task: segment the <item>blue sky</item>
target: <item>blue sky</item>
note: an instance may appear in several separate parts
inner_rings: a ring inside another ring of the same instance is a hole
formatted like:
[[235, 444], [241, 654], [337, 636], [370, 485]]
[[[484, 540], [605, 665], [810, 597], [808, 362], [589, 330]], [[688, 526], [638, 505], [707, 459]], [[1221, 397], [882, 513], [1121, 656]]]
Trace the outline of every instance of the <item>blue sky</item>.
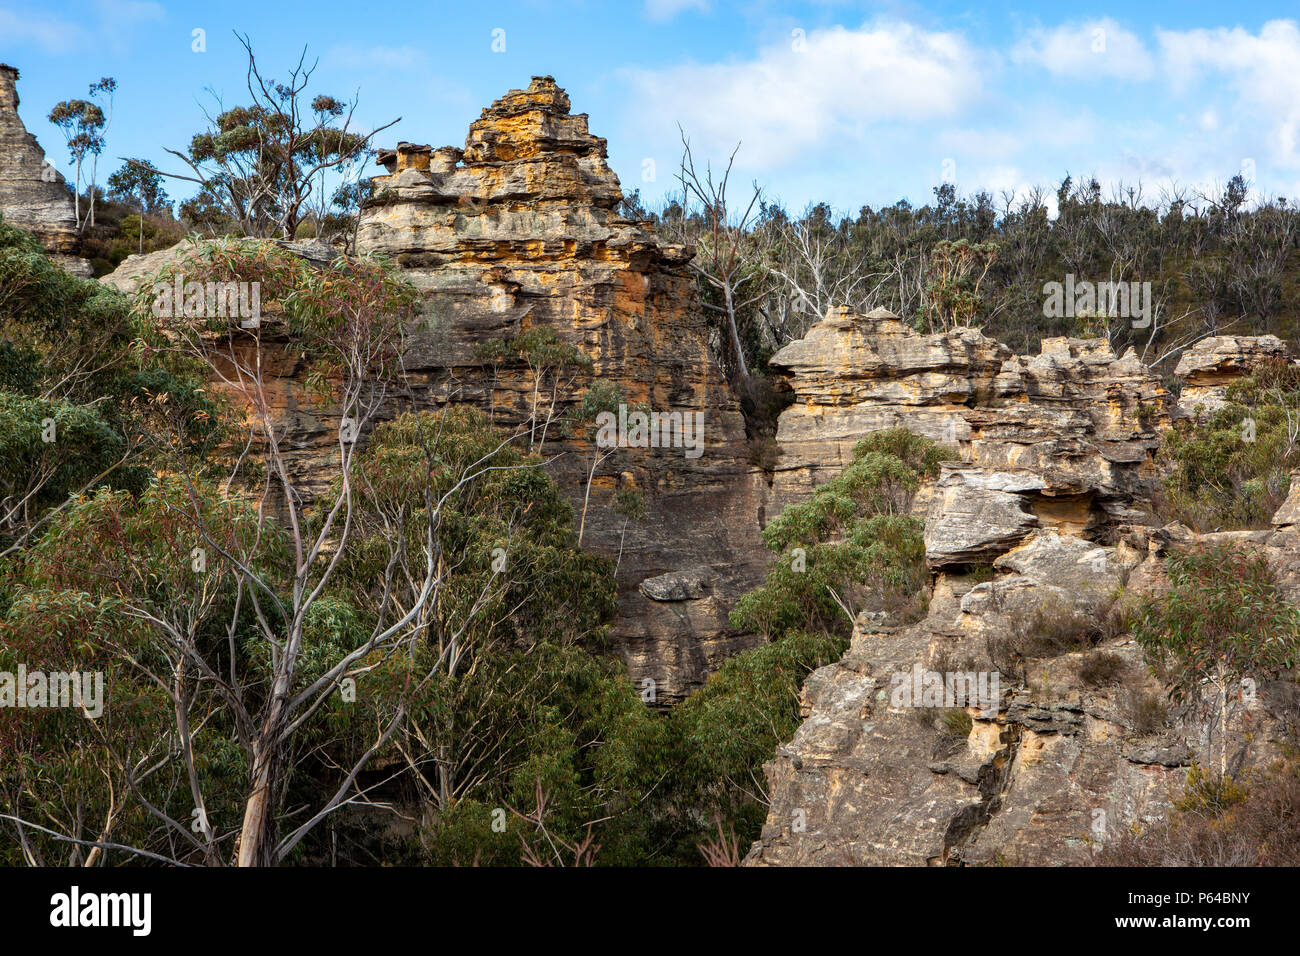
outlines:
[[[895, 2], [728, 3], [721, 0], [627, 0], [623, 2], [417, 3], [256, 2], [180, 3], [122, 0], [74, 3], [0, 1], [0, 60], [21, 68], [21, 116], [62, 170], [70, 170], [60, 133], [44, 119], [55, 101], [85, 96], [89, 83], [110, 74], [119, 85], [104, 163], [114, 169], [122, 156], [146, 156], [163, 169], [182, 171], [162, 147], [185, 147], [218, 92], [228, 107], [242, 100], [246, 59], [231, 30], [248, 33], [265, 74], [281, 76], [305, 43], [319, 64], [312, 90], [360, 100], [358, 120], [372, 126], [403, 117], [382, 139], [462, 145], [468, 125], [489, 102], [537, 74], [552, 73], [609, 146], [610, 160], [625, 186], [655, 200], [671, 187], [681, 151], [677, 124], [684, 126], [699, 158], [722, 159], [740, 141], [737, 174], [795, 210], [820, 199], [842, 210], [929, 198], [934, 185], [952, 179], [960, 191], [1022, 191], [1035, 183], [1053, 188], [1065, 173], [1097, 177], [1107, 186], [1141, 180], [1150, 198], [1171, 187], [1211, 190], [1243, 171], [1258, 193], [1300, 198], [1300, 3], [1173, 2], [1112, 4]], [[205, 31], [206, 53], [192, 50], [195, 29]], [[504, 52], [493, 52], [494, 30], [504, 30]], [[187, 196], [192, 187], [175, 182], [172, 197]]]

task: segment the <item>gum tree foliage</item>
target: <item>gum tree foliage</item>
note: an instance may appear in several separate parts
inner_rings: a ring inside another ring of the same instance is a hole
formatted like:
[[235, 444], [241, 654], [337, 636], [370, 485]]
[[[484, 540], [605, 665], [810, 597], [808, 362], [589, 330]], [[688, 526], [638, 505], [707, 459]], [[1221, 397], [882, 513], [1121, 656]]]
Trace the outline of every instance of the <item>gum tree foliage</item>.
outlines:
[[514, 364], [526, 366], [531, 384], [531, 395], [528, 421], [530, 450], [541, 451], [549, 428], [557, 420], [557, 406], [572, 390], [579, 376], [591, 373], [593, 366], [592, 360], [577, 347], [560, 339], [552, 329], [536, 326], [525, 330], [507, 339], [494, 339], [483, 342], [476, 349], [477, 356], [492, 365], [491, 387], [495, 387], [501, 367]]
[[1166, 593], [1146, 600], [1140, 609], [1133, 636], [1149, 655], [1173, 676], [1173, 697], [1179, 701], [1197, 695], [1203, 681], [1212, 684], [1219, 698], [1220, 775], [1227, 775], [1227, 725], [1230, 689], [1245, 677], [1261, 683], [1292, 669], [1300, 662], [1300, 612], [1283, 598], [1264, 554], [1230, 544], [1198, 546], [1176, 553], [1164, 564], [1170, 587]]
[[763, 586], [742, 598], [731, 615], [732, 625], [776, 637], [795, 628], [828, 629], [849, 622], [871, 601], [886, 609], [896, 609], [920, 591], [926, 579], [920, 521], [909, 514], [910, 503], [922, 477], [935, 477], [940, 462], [952, 454], [903, 428], [873, 432], [854, 447], [854, 460], [839, 476], [819, 487], [807, 501], [789, 506], [763, 530], [765, 544], [780, 556]]
[[[503, 445], [481, 411], [459, 407], [446, 413], [413, 413], [378, 427], [358, 465], [354, 538], [340, 568], [352, 604], [368, 616], [380, 614], [384, 603], [374, 588], [392, 557], [385, 542], [393, 527], [406, 527], [410, 542], [418, 542], [430, 516], [420, 493], [431, 464], [422, 449], [433, 447], [434, 496], [447, 497], [437, 519], [436, 537], [446, 582], [421, 617], [423, 635], [419, 652], [442, 663], [397, 744], [414, 785], [439, 819], [465, 801], [522, 807], [540, 777], [553, 805], [575, 819], [597, 802], [573, 786], [584, 773], [599, 773], [598, 721], [585, 731], [568, 722], [576, 702], [571, 681], [586, 670], [588, 680], [611, 681], [614, 671], [589, 654], [603, 643], [605, 623], [615, 612], [611, 562], [579, 550], [572, 526], [572, 512], [538, 459], [512, 443]], [[386, 601], [397, 611], [414, 604], [418, 596], [409, 574], [397, 575]], [[475, 466], [478, 477], [455, 488], [456, 476]], [[403, 568], [419, 561], [414, 547], [398, 561]], [[635, 704], [629, 683], [622, 681], [625, 703]], [[549, 822], [559, 830], [569, 830], [568, 819]], [[538, 749], [539, 734], [554, 746]]]
[[144, 254], [144, 219], [146, 214], [157, 214], [170, 209], [170, 200], [162, 183], [162, 175], [150, 161], [137, 159], [127, 161], [115, 172], [108, 177], [109, 198], [123, 202], [137, 211], [139, 221], [138, 254]]
[[65, 504], [69, 494], [103, 485], [140, 490], [156, 461], [151, 460], [141, 437], [162, 427], [164, 408], [183, 423], [176, 438], [187, 456], [203, 457], [220, 437], [211, 420], [217, 404], [202, 392], [195, 368], [149, 348], [157, 334], [137, 323], [125, 297], [97, 282], [78, 279], [52, 263], [32, 237], [0, 222], [0, 393], [0, 555], [19, 547], [51, 511]]
[[[366, 650], [377, 621], [424, 606], [417, 635], [396, 654], [373, 646], [354, 661], [355, 695], [331, 694], [299, 727], [280, 787], [288, 810], [308, 814], [371, 751], [374, 769], [361, 790], [377, 803], [405, 794], [404, 807], [430, 821], [422, 840], [404, 850], [384, 835], [397, 816], [378, 810], [341, 816], [301, 842], [292, 859], [306, 862], [341, 852], [345, 862], [371, 862], [376, 849], [450, 862], [479, 818], [493, 837], [475, 848], [482, 859], [517, 863], [521, 838], [533, 838], [517, 821], [500, 836], [489, 827], [493, 807], [525, 807], [539, 779], [552, 799], [547, 831], [565, 835], [607, 815], [611, 794], [629, 793], [628, 730], [650, 719], [616, 664], [596, 653], [615, 593], [607, 561], [576, 548], [570, 510], [536, 460], [502, 444], [478, 411], [402, 416], [380, 427], [355, 463], [355, 532], [332, 587], [307, 610], [292, 692], [310, 688], [342, 657]], [[32, 858], [129, 861], [143, 853], [217, 865], [231, 861], [247, 801], [250, 770], [245, 711], [262, 711], [275, 695], [276, 655], [264, 638], [262, 617], [292, 601], [293, 539], [283, 527], [263, 523], [253, 503], [222, 496], [215, 487], [177, 477], [157, 481], [139, 499], [107, 491], [79, 501], [34, 549], [0, 632], [18, 661], [107, 671], [108, 706], [99, 721], [53, 710], [35, 724], [10, 711], [6, 741], [16, 756], [4, 781], [13, 816], [99, 847], [67, 844], [29, 827], [25, 835]], [[433, 520], [442, 584], [435, 602], [420, 605], [421, 540]], [[375, 750], [375, 730], [405, 710], [401, 729]], [[213, 558], [197, 571], [192, 546], [201, 527]], [[246, 584], [254, 575], [274, 592], [255, 602]], [[401, 527], [407, 548], [397, 556], [384, 539]], [[201, 819], [214, 834], [189, 832]]]
[[[104, 77], [89, 86], [90, 100], [77, 99], [62, 101], [53, 107], [47, 119], [63, 132], [75, 170], [74, 211], [79, 231], [86, 226], [94, 227], [94, 218], [97, 178], [97, 161], [106, 143], [105, 135], [112, 118], [113, 95], [116, 89], [116, 81], [111, 77]], [[89, 206], [86, 221], [82, 220], [80, 206], [83, 164], [88, 156], [91, 161], [91, 173], [88, 185]], [[107, 97], [109, 108], [108, 115], [94, 100], [102, 96]]]
[[317, 63], [306, 65], [306, 48], [283, 83], [262, 75], [247, 37], [235, 34], [248, 55], [246, 80], [249, 102], [226, 109], [219, 101], [216, 116], [208, 115], [208, 128], [194, 135], [187, 151], [166, 150], [185, 163], [193, 174], [164, 173], [170, 177], [197, 184], [201, 188], [198, 202], [189, 204], [189, 212], [215, 221], [228, 216], [245, 236], [295, 238], [300, 224], [314, 213], [318, 229], [336, 193], [327, 187], [331, 177], [343, 177], [369, 155], [372, 138], [401, 119], [365, 133], [351, 128], [355, 105], [326, 94], [307, 95]]
[[[664, 723], [646, 710], [616, 663], [598, 652], [614, 593], [608, 562], [577, 549], [570, 510], [517, 436], [502, 439], [478, 412], [405, 415], [367, 432], [376, 412], [401, 382], [401, 330], [412, 292], [375, 261], [347, 258], [317, 269], [270, 243], [205, 244], [175, 268], [191, 281], [261, 281], [264, 301], [283, 309], [247, 331], [230, 315], [152, 315], [153, 290], [142, 289], [137, 305], [164, 334], [149, 352], [201, 361], [240, 411], [228, 443], [204, 463], [173, 455], [169, 470], [138, 497], [105, 491], [75, 499], [27, 559], [4, 621], [12, 642], [30, 659], [57, 659], [49, 635], [86, 636], [77, 648], [109, 676], [110, 700], [102, 721], [62, 726], [65, 746], [19, 733], [11, 738], [22, 752], [5, 784], [6, 816], [22, 858], [120, 862], [151, 859], [210, 864], [336, 859], [360, 863], [407, 852], [420, 859], [556, 862], [546, 852], [552, 838], [576, 847], [594, 825], [606, 860], [658, 859], [632, 815], [645, 813], [660, 768]], [[320, 401], [330, 402], [366, 441], [339, 440], [332, 484], [312, 502], [296, 483], [267, 394], [261, 335], [288, 335], [305, 354]], [[389, 833], [390, 815], [365, 809], [373, 800], [428, 821], [413, 844]], [[175, 420], [164, 412], [145, 447], [160, 457], [175, 449]], [[498, 833], [494, 813], [508, 808], [510, 826]]]
[[[742, 233], [727, 236], [753, 275], [744, 287], [766, 292], [734, 313], [747, 367], [758, 371], [776, 348], [801, 337], [835, 305], [846, 305], [861, 313], [883, 306], [918, 328], [928, 328], [929, 319], [955, 315], [1023, 353], [1035, 351], [1042, 337], [1101, 333], [1109, 337], [1118, 355], [1131, 345], [1143, 361], [1169, 371], [1185, 347], [1207, 334], [1295, 334], [1300, 302], [1286, 276], [1300, 265], [1300, 215], [1289, 200], [1255, 195], [1238, 175], [1220, 189], [1199, 193], [1174, 187], [1156, 195], [1146, 195], [1141, 184], [1117, 183], [1107, 191], [1100, 182], [1066, 176], [1055, 190], [1058, 215], [1048, 215], [1052, 189], [1037, 188], [1018, 193], [960, 195], [951, 183], [935, 187], [933, 201], [918, 206], [907, 201], [843, 212], [816, 203], [801, 212], [762, 202]], [[1151, 282], [1155, 316], [1149, 328], [1134, 328], [1128, 317], [1044, 316], [1045, 283], [1064, 282], [1066, 273], [1094, 282]], [[699, 245], [709, 243], [710, 219], [673, 196], [656, 215], [677, 239]], [[953, 246], [983, 249], [970, 275], [953, 282]], [[717, 348], [734, 365], [730, 341]]]
[[998, 256], [998, 245], [994, 242], [972, 243], [965, 239], [952, 240], [939, 240], [931, 251], [931, 280], [926, 290], [927, 298], [926, 317], [930, 333], [973, 325], [982, 311], [980, 288]]

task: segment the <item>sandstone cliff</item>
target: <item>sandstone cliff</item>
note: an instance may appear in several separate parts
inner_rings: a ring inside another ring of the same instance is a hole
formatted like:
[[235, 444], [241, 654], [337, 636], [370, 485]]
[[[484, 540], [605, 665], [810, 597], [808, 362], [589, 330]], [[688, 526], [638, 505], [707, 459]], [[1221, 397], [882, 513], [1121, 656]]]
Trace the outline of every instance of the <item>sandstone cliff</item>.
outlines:
[[[691, 251], [661, 242], [649, 225], [620, 218], [621, 185], [606, 161], [606, 142], [589, 133], [586, 114], [571, 114], [568, 95], [549, 77], [537, 77], [526, 90], [508, 92], [472, 123], [463, 149], [403, 145], [380, 157], [390, 174], [377, 177], [358, 231], [358, 249], [390, 254], [424, 294], [426, 326], [417, 334], [408, 366], [425, 379], [417, 402], [471, 401], [485, 406], [507, 428], [519, 427], [532, 416], [535, 378], [523, 363], [499, 368], [479, 353], [479, 346], [536, 328], [548, 329], [592, 359], [593, 367], [557, 405], [556, 415], [565, 413], [594, 381], [616, 381], [628, 406], [643, 404], [656, 411], [701, 411], [705, 413], [704, 454], [689, 459], [680, 448], [622, 449], [596, 470], [582, 543], [619, 560], [620, 613], [612, 639], [635, 679], [653, 678], [660, 700], [681, 697], [725, 656], [749, 642], [726, 624], [731, 601], [760, 579], [764, 558], [757, 531], [762, 478], [746, 461], [744, 424], [735, 398], [708, 351], [705, 321], [685, 270]], [[558, 455], [553, 472], [580, 511], [591, 466], [598, 454], [589, 437], [573, 441], [551, 428], [544, 450]], [[617, 491], [636, 488], [648, 507], [644, 519], [630, 520], [612, 508]]]
[[47, 164], [44, 151], [22, 123], [18, 113], [19, 99], [17, 89], [18, 69], [0, 63], [0, 213], [6, 222], [32, 233], [60, 264], [75, 274], [88, 278], [91, 274], [91, 264], [75, 255], [78, 243], [77, 227], [72, 196], [63, 177], [52, 164]]
[[[422, 293], [421, 317], [410, 333], [405, 363], [412, 387], [387, 413], [464, 401], [482, 406], [504, 429], [518, 429], [537, 419], [554, 418], [536, 444], [580, 517], [586, 504], [583, 545], [617, 560], [620, 607], [611, 642], [637, 682], [651, 678], [658, 703], [681, 698], [727, 655], [758, 640], [729, 627], [726, 616], [736, 598], [761, 580], [767, 558], [758, 534], [766, 485], [761, 471], [749, 464], [744, 423], [735, 397], [709, 352], [706, 323], [686, 270], [691, 250], [661, 242], [650, 225], [620, 217], [621, 187], [606, 161], [606, 141], [588, 133], [586, 115], [570, 113], [569, 96], [547, 76], [501, 98], [472, 123], [464, 148], [400, 145], [378, 157], [389, 173], [376, 177], [358, 228], [358, 251], [389, 255]], [[703, 452], [693, 458], [681, 447], [621, 448], [606, 458], [590, 432], [571, 435], [560, 421], [601, 380], [618, 385], [623, 403], [659, 412], [703, 413]], [[338, 413], [313, 403], [302, 382], [303, 368], [290, 342], [275, 343], [273, 394], [293, 437], [295, 471], [309, 479], [314, 461], [331, 453]], [[487, 355], [482, 347], [536, 329], [547, 329], [591, 359], [592, 369], [563, 375], [559, 388], [525, 362]], [[128, 260], [104, 281], [128, 292], [162, 265], [186, 254], [183, 248]], [[615, 508], [618, 493], [636, 492], [645, 502], [645, 517], [632, 519]]]
[[[1162, 554], [1193, 535], [1180, 525], [1159, 528], [1148, 507], [1155, 480], [1153, 455], [1169, 417], [1168, 400], [1155, 377], [1130, 353], [1118, 358], [1102, 340], [1046, 339], [1039, 356], [1019, 357], [971, 329], [920, 336], [883, 311], [861, 317], [838, 311], [772, 360], [789, 373], [797, 401], [782, 416], [778, 436], [788, 455], [775, 486], [785, 498], [796, 498], [832, 474], [857, 439], [872, 429], [901, 425], [958, 447], [962, 460], [945, 467], [932, 494], [919, 499], [925, 518], [926, 559], [937, 573], [926, 619], [910, 626], [888, 627], [864, 614], [842, 661], [811, 674], [803, 690], [804, 724], [766, 767], [772, 801], [767, 822], [747, 861], [754, 865], [1075, 863], [1128, 826], [1161, 820], [1183, 787], [1191, 762], [1214, 763], [1220, 743], [1215, 722], [1206, 711], [1185, 707], [1160, 726], [1143, 718], [1144, 701], [1163, 699], [1164, 689], [1148, 672], [1140, 650], [1121, 627], [1106, 633], [1101, 646], [1123, 663], [1124, 682], [1084, 679], [1085, 652], [1044, 657], [994, 686], [996, 701], [963, 708], [966, 716], [944, 725], [943, 710], [900, 706], [892, 692], [909, 672], [997, 672], [993, 648], [1032, 615], [1079, 616], [1104, 628], [1119, 583], [1134, 597], [1162, 586]], [[1234, 701], [1228, 734], [1231, 768], [1259, 765], [1277, 757], [1282, 734], [1278, 713], [1287, 688], [1269, 685], [1253, 700]], [[1206, 341], [1185, 362], [1195, 387], [1219, 387], [1279, 352], [1267, 338]], [[1294, 493], [1269, 531], [1223, 533], [1206, 539], [1245, 542], [1264, 551], [1289, 595], [1300, 596], [1300, 538], [1291, 528], [1299, 499]]]

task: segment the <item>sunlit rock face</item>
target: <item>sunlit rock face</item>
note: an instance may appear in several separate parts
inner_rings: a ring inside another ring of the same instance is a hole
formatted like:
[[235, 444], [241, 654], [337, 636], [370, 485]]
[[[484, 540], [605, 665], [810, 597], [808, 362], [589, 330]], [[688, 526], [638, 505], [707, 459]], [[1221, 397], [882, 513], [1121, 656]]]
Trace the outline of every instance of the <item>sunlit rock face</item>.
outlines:
[[1039, 356], [1019, 356], [974, 328], [922, 335], [883, 309], [861, 317], [844, 310], [834, 310], [803, 339], [780, 350], [770, 363], [787, 374], [796, 400], [781, 416], [777, 438], [784, 452], [773, 483], [774, 509], [805, 496], [851, 461], [853, 446], [866, 434], [882, 428], [904, 427], [951, 447], [961, 459], [945, 466], [932, 495], [917, 499], [927, 518], [927, 559], [933, 568], [990, 561], [1038, 528], [1097, 538], [1112, 537], [1137, 519], [1155, 484], [1154, 452], [1169, 418], [1160, 380], [1130, 351], [1118, 358], [1104, 339], [1044, 339]]
[[[696, 686], [726, 655], [757, 640], [729, 627], [726, 612], [739, 595], [760, 581], [766, 556], [758, 536], [765, 481], [747, 461], [744, 424], [736, 398], [709, 352], [707, 325], [687, 272], [691, 250], [662, 242], [649, 225], [619, 216], [622, 189], [606, 158], [606, 141], [589, 133], [586, 114], [571, 114], [569, 96], [548, 77], [537, 77], [526, 90], [510, 91], [472, 123], [463, 148], [400, 145], [378, 157], [389, 172], [373, 179], [373, 195], [359, 226], [358, 249], [391, 256], [423, 294], [423, 318], [406, 361], [417, 384], [412, 400], [423, 407], [458, 401], [479, 404], [505, 428], [520, 428], [533, 418], [536, 376], [523, 362], [499, 365], [480, 356], [480, 346], [536, 328], [548, 329], [592, 359], [593, 369], [574, 376], [552, 411], [545, 382], [541, 412], [563, 416], [598, 379], [618, 383], [625, 404], [660, 412], [703, 413], [702, 447], [623, 448], [591, 470], [600, 454], [591, 432], [576, 438], [551, 425], [541, 446], [583, 523], [583, 545], [617, 558], [621, 609], [611, 640], [638, 682], [652, 679], [657, 700], [669, 702]], [[630, 519], [614, 508], [617, 493], [639, 492], [648, 510], [644, 518]]]
[[1213, 412], [1225, 404], [1227, 386], [1255, 368], [1271, 361], [1290, 361], [1286, 344], [1276, 336], [1225, 336], [1205, 337], [1183, 353], [1175, 369], [1175, 375], [1183, 380], [1177, 408], [1181, 415], [1192, 416]]
[[60, 265], [78, 275], [89, 277], [92, 270], [88, 262], [74, 255], [77, 247], [77, 226], [72, 196], [62, 175], [46, 160], [45, 153], [33, 135], [27, 131], [18, 114], [19, 100], [17, 89], [19, 70], [0, 63], [0, 213], [6, 222], [32, 233]]
[[[1029, 660], [1022, 675], [1004, 675], [992, 649], [1029, 627], [1064, 619], [1103, 622], [1122, 583], [1131, 599], [1165, 587], [1163, 563], [1171, 547], [1189, 545], [1196, 536], [1182, 525], [1161, 526], [1148, 507], [1157, 480], [1153, 456], [1170, 421], [1170, 404], [1157, 379], [1130, 352], [1118, 358], [1102, 340], [1047, 339], [1038, 356], [1020, 357], [971, 329], [921, 336], [884, 311], [860, 317], [839, 310], [772, 360], [787, 372], [797, 400], [781, 417], [778, 437], [787, 453], [774, 483], [777, 497], [794, 501], [837, 473], [866, 432], [899, 424], [951, 445], [959, 456], [916, 501], [925, 523], [926, 560], [936, 574], [924, 619], [893, 627], [863, 613], [844, 658], [811, 674], [802, 691], [803, 725], [765, 767], [771, 804], [765, 827], [746, 859], [750, 865], [1076, 865], [1130, 828], [1163, 821], [1194, 763], [1214, 765], [1222, 756], [1215, 708], [1174, 708], [1158, 721], [1143, 718], [1143, 701], [1163, 700], [1166, 693], [1124, 627], [1106, 630], [1098, 648], [1124, 676], [1111, 680], [1084, 677], [1089, 651], [1072, 650]], [[1226, 753], [1231, 772], [1268, 765], [1285, 752], [1293, 690], [1286, 682], [1264, 682], [1230, 704]], [[1232, 541], [1265, 554], [1288, 601], [1300, 600], [1299, 479], [1268, 530], [1205, 534], [1205, 543]], [[1193, 386], [1220, 390], [1280, 354], [1274, 338], [1207, 339], [1179, 368]], [[989, 698], [949, 695], [947, 690], [987, 685]], [[939, 687], [932, 700], [919, 689]]]

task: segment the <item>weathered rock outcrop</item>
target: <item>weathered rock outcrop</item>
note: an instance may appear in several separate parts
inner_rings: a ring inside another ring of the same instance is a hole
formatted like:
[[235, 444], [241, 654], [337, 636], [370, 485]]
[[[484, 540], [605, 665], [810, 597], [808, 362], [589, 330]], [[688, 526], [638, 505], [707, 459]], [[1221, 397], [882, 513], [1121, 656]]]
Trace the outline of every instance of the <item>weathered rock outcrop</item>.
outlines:
[[32, 233], [63, 267], [86, 278], [91, 275], [91, 264], [75, 255], [78, 243], [77, 226], [72, 197], [63, 177], [52, 164], [46, 162], [45, 153], [33, 135], [27, 131], [18, 114], [19, 99], [17, 89], [19, 70], [0, 63], [0, 213], [6, 222]]
[[[732, 630], [725, 619], [732, 600], [760, 579], [765, 560], [757, 531], [764, 482], [746, 458], [744, 423], [736, 400], [708, 350], [706, 325], [686, 271], [691, 250], [661, 242], [649, 225], [620, 217], [621, 185], [606, 161], [606, 142], [588, 132], [587, 115], [571, 113], [568, 95], [548, 76], [495, 102], [472, 124], [463, 149], [401, 145], [379, 157], [390, 173], [373, 179], [373, 197], [358, 228], [358, 249], [390, 254], [423, 293], [425, 324], [415, 335], [407, 366], [425, 378], [417, 402], [469, 401], [481, 404], [505, 427], [518, 428], [533, 417], [535, 379], [525, 364], [500, 365], [482, 355], [481, 346], [537, 328], [547, 329], [591, 358], [593, 365], [558, 402], [553, 413], [562, 416], [594, 381], [617, 382], [624, 402], [660, 412], [703, 412], [704, 453], [692, 459], [680, 448], [622, 449], [595, 469], [583, 544], [619, 559], [620, 611], [612, 640], [636, 679], [653, 678], [660, 698], [680, 697], [728, 654], [752, 640]], [[581, 511], [592, 464], [601, 453], [588, 437], [574, 441], [552, 425], [545, 446], [562, 487]], [[617, 492], [634, 488], [646, 500], [646, 517], [630, 521], [613, 507]]]
[[[1106, 633], [1100, 649], [1120, 660], [1121, 679], [1084, 678], [1085, 651], [1027, 660], [1021, 673], [1011, 673], [999, 645], [1034, 621], [1070, 618], [1103, 622], [1121, 581], [1133, 597], [1163, 586], [1162, 553], [1192, 534], [1179, 525], [1161, 529], [1145, 509], [1155, 478], [1152, 456], [1169, 417], [1160, 384], [1130, 353], [1118, 359], [1103, 341], [1045, 340], [1041, 356], [1021, 358], [971, 330], [919, 336], [883, 312], [860, 318], [839, 311], [773, 359], [790, 373], [796, 403], [782, 415], [778, 437], [788, 452], [776, 487], [792, 499], [834, 474], [857, 440], [875, 428], [901, 425], [959, 447], [963, 459], [945, 468], [925, 502], [927, 561], [937, 572], [925, 621], [889, 628], [863, 615], [844, 659], [809, 676], [802, 693], [806, 722], [766, 767], [772, 804], [766, 824], [747, 861], [754, 865], [1074, 863], [1130, 825], [1161, 820], [1183, 787], [1191, 761], [1217, 762], [1220, 742], [1211, 710], [1188, 707], [1151, 722], [1150, 709], [1165, 693], [1122, 627]], [[1266, 686], [1230, 707], [1229, 756], [1232, 768], [1264, 764], [1280, 755], [1283, 687]], [[1212, 534], [1262, 549], [1291, 597], [1300, 597], [1300, 536], [1285, 505], [1270, 531]], [[968, 674], [985, 682], [983, 696], [940, 694], [930, 701], [899, 694], [928, 673], [939, 679]], [[1237, 376], [1275, 353], [1269, 342], [1236, 341]]]
[[1287, 345], [1275, 335], [1259, 336], [1215, 336], [1200, 340], [1182, 354], [1174, 373], [1184, 381], [1177, 407], [1179, 414], [1193, 417], [1198, 411], [1213, 412], [1225, 404], [1227, 386], [1256, 367], [1268, 362], [1289, 359]]
[[[636, 680], [652, 679], [661, 703], [683, 696], [727, 655], [758, 640], [730, 627], [726, 615], [737, 597], [760, 581], [767, 560], [759, 535], [765, 479], [749, 462], [740, 407], [709, 352], [707, 326], [686, 270], [691, 250], [661, 242], [650, 225], [620, 217], [621, 187], [606, 161], [606, 141], [588, 133], [586, 115], [570, 113], [568, 95], [545, 76], [493, 103], [471, 126], [464, 149], [401, 144], [378, 157], [389, 173], [376, 177], [358, 228], [358, 250], [389, 255], [422, 293], [421, 314], [409, 334], [405, 362], [412, 388], [388, 413], [460, 402], [480, 405], [505, 429], [527, 428], [533, 420], [553, 419], [536, 443], [583, 523], [583, 545], [617, 559], [621, 609], [611, 639]], [[701, 447], [596, 448], [593, 429], [571, 434], [562, 420], [601, 379], [618, 386], [625, 406], [703, 416]], [[272, 393], [292, 433], [295, 470], [306, 476], [334, 447], [338, 413], [312, 403], [291, 343], [280, 343]], [[486, 354], [484, 348], [535, 329], [548, 330], [591, 360], [592, 370], [565, 372], [558, 387], [524, 362]], [[128, 259], [106, 282], [127, 290], [180, 253]], [[641, 495], [646, 516], [632, 519], [616, 508], [619, 492]]]
[[1154, 452], [1168, 418], [1161, 383], [1130, 351], [1118, 359], [1104, 340], [1046, 339], [1038, 356], [1016, 356], [1005, 346], [970, 328], [920, 335], [884, 309], [862, 316], [835, 309], [804, 338], [774, 355], [770, 365], [789, 374], [796, 400], [781, 416], [776, 437], [784, 452], [774, 480], [772, 513], [836, 474], [851, 458], [853, 445], [870, 431], [901, 426], [960, 450], [962, 460], [944, 467], [926, 529], [928, 559], [932, 567], [988, 562], [1038, 528], [1098, 538], [1114, 536], [1140, 517], [1131, 504], [1147, 499], [1155, 481]]

